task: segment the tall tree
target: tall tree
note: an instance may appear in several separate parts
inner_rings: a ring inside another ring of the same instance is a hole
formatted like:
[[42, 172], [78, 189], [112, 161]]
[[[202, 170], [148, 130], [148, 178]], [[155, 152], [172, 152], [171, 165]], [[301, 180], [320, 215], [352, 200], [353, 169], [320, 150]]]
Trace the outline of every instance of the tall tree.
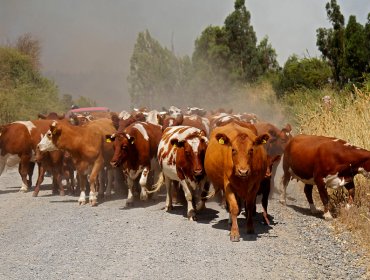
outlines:
[[344, 83], [343, 67], [344, 65], [344, 35], [345, 31], [344, 22], [344, 17], [340, 11], [340, 7], [335, 0], [331, 0], [330, 2], [326, 4], [326, 9], [328, 18], [332, 25], [331, 29], [321, 28], [317, 29], [317, 39], [316, 44], [321, 52], [324, 58], [328, 61], [331, 66], [333, 70], [333, 74], [335, 81], [339, 83], [342, 86]]
[[368, 53], [369, 51], [366, 45], [366, 39], [365, 28], [361, 24], [356, 21], [356, 17], [352, 14], [349, 18], [345, 31], [345, 63], [343, 72], [346, 79], [353, 82], [362, 80], [362, 73], [366, 72], [369, 61]]
[[236, 0], [234, 6], [235, 10], [225, 19], [224, 25], [228, 48], [229, 46], [230, 52], [229, 63], [231, 64], [230, 68], [231, 68], [236, 78], [243, 81], [252, 81], [256, 79], [261, 71], [260, 66], [256, 57], [258, 56], [256, 47], [257, 41], [256, 35], [253, 28], [250, 23], [251, 16], [249, 11], [246, 9], [244, 0]]

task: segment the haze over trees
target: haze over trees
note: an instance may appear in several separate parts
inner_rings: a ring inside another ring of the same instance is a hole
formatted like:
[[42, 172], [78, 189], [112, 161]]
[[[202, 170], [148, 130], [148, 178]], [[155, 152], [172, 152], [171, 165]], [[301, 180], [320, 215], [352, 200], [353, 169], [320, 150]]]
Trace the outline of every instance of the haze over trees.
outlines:
[[272, 83], [278, 97], [300, 88], [309, 89], [318, 89], [328, 86], [342, 88], [348, 84], [354, 83], [358, 86], [369, 81], [370, 63], [370, 13], [366, 25], [358, 23], [354, 14], [350, 16], [347, 25], [336, 0], [330, 0], [325, 7], [332, 28], [318, 28], [317, 33], [317, 45], [322, 57], [305, 57], [301, 58], [293, 53], [282, 67], [278, 65], [276, 52], [265, 36], [259, 43], [250, 21], [251, 15], [247, 9], [244, 0], [235, 0], [234, 11], [226, 17], [223, 26], [207, 26], [195, 41], [194, 51], [191, 57], [177, 57], [173, 51], [161, 46], [150, 34], [148, 30], [139, 34], [131, 60], [130, 76], [128, 77], [132, 106], [158, 106], [182, 103], [188, 105], [199, 105], [207, 108], [207, 104], [221, 104], [246, 84], [255, 83], [265, 78]]

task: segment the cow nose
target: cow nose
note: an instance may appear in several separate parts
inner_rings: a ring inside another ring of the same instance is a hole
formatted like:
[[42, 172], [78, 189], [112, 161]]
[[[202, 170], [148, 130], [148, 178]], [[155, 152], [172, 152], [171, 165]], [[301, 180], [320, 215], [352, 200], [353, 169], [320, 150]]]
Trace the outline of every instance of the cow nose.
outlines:
[[203, 171], [202, 169], [197, 169], [193, 171], [193, 172], [195, 176], [198, 176], [202, 175]]
[[237, 174], [238, 173], [237, 175], [241, 177], [245, 177], [248, 176], [249, 172], [249, 169], [238, 169], [237, 172], [238, 170]]

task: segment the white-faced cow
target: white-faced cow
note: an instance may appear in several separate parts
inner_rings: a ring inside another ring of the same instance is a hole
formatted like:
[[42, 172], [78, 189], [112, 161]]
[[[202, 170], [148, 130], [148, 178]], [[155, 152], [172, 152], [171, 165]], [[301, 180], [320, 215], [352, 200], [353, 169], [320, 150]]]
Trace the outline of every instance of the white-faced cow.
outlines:
[[113, 153], [113, 146], [109, 143], [105, 143], [105, 136], [108, 132], [113, 133], [115, 130], [111, 120], [107, 119], [101, 119], [92, 121], [83, 126], [73, 126], [67, 122], [63, 121], [55, 121], [50, 125], [50, 129], [42, 139], [38, 146], [41, 151], [51, 151], [61, 149], [69, 152], [74, 162], [76, 168], [80, 186], [81, 193], [78, 201], [80, 205], [86, 203], [85, 184], [87, 175], [89, 174], [90, 189], [89, 198], [90, 204], [93, 206], [97, 205], [96, 188], [96, 181], [98, 174], [104, 166], [104, 160], [109, 158]]
[[158, 146], [162, 133], [161, 126], [143, 122], [137, 122], [130, 125], [122, 131], [111, 135], [107, 135], [107, 140], [114, 140], [114, 154], [111, 160], [112, 167], [121, 167], [127, 178], [128, 190], [128, 197], [126, 203], [127, 207], [133, 205], [133, 189], [135, 180], [140, 177], [139, 182], [141, 189], [140, 198], [145, 201], [148, 197], [147, 190], [147, 181], [150, 170], [157, 168], [151, 164], [158, 164], [156, 159]]
[[229, 207], [231, 222], [231, 226], [230, 241], [239, 241], [240, 239], [237, 217], [240, 211], [236, 196], [242, 198], [246, 203], [247, 229], [247, 233], [254, 233], [254, 227], [252, 217], [254, 210], [256, 196], [261, 182], [266, 175], [267, 165], [267, 155], [263, 145], [269, 139], [267, 134], [256, 136], [256, 129], [250, 124], [251, 129], [232, 122], [228, 124], [214, 129], [211, 135], [205, 158], [205, 170], [208, 178], [212, 183], [216, 191], [223, 190], [225, 195], [226, 201]]
[[175, 181], [179, 182], [184, 192], [187, 203], [187, 215], [189, 220], [196, 220], [196, 216], [193, 204], [197, 195], [202, 191], [206, 182], [206, 178], [204, 168], [204, 159], [207, 146], [208, 140], [205, 136], [205, 132], [196, 128], [187, 126], [176, 126], [165, 129], [158, 147], [158, 160], [163, 172], [163, 177], [161, 176], [158, 181], [156, 191], [160, 188], [164, 180], [167, 192], [166, 201], [166, 212], [172, 209], [171, 181]]
[[310, 206], [311, 212], [316, 213], [317, 211], [314, 205], [312, 197], [312, 191], [313, 185], [317, 185], [321, 200], [324, 206], [324, 219], [332, 219], [332, 215], [329, 211], [329, 204], [327, 188], [337, 188], [343, 186], [349, 191], [349, 198], [348, 203], [351, 204], [354, 198], [355, 190], [353, 179], [355, 175], [361, 174], [370, 179], [370, 151], [354, 146], [343, 140], [337, 138], [331, 137], [308, 135], [299, 135], [292, 138], [285, 149], [283, 160], [283, 167], [284, 173], [282, 183], [281, 203], [286, 204], [286, 187], [291, 179], [296, 179], [305, 183], [304, 191]]

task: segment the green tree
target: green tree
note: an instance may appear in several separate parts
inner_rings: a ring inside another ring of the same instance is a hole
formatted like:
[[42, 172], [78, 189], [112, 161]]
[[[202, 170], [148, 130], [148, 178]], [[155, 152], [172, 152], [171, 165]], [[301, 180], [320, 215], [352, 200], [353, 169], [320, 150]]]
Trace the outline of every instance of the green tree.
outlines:
[[250, 23], [251, 16], [249, 11], [246, 9], [244, 0], [236, 0], [234, 6], [235, 10], [225, 19], [224, 26], [226, 35], [227, 45], [230, 51], [229, 60], [230, 65], [229, 67], [232, 71], [234, 78], [244, 81], [252, 81], [256, 79], [262, 71], [258, 58], [257, 46], [256, 48], [257, 40], [256, 35], [253, 28]]
[[317, 29], [317, 39], [316, 44], [321, 52], [324, 59], [326, 59], [329, 63], [332, 68], [334, 80], [342, 87], [344, 83], [343, 67], [345, 62], [344, 53], [345, 49], [344, 40], [345, 27], [344, 26], [344, 17], [340, 11], [340, 7], [335, 0], [331, 0], [330, 2], [326, 4], [326, 9], [328, 18], [332, 25], [331, 29], [321, 28]]
[[366, 45], [366, 35], [364, 26], [357, 22], [355, 16], [351, 15], [347, 24], [345, 31], [345, 63], [343, 71], [346, 80], [349, 80], [353, 82], [359, 81], [360, 82], [362, 81], [363, 75], [367, 70], [369, 62], [369, 55], [368, 57], [369, 50]]
[[128, 79], [132, 105], [140, 107], [144, 106], [153, 107], [161, 105], [160, 100], [170, 103], [175, 99], [175, 92], [178, 88], [182, 79], [179, 75], [183, 72], [181, 68], [182, 64], [172, 52], [166, 48], [163, 48], [158, 41], [152, 38], [148, 30], [144, 32], [140, 32], [138, 36], [130, 62], [130, 73]]
[[316, 58], [306, 58], [300, 59], [295, 55], [291, 55], [288, 59], [285, 64], [282, 71], [279, 75], [278, 82], [273, 86], [280, 97], [289, 91], [293, 91], [300, 88], [313, 89], [317, 89], [322, 88], [326, 83], [327, 85], [328, 80], [332, 75], [330, 66], [324, 61], [320, 59]]
[[29, 33], [27, 33], [17, 38], [15, 45], [15, 48], [23, 54], [28, 55], [31, 59], [32, 64], [35, 69], [35, 70], [39, 70], [41, 65], [40, 61], [41, 47], [40, 42], [36, 39]]

